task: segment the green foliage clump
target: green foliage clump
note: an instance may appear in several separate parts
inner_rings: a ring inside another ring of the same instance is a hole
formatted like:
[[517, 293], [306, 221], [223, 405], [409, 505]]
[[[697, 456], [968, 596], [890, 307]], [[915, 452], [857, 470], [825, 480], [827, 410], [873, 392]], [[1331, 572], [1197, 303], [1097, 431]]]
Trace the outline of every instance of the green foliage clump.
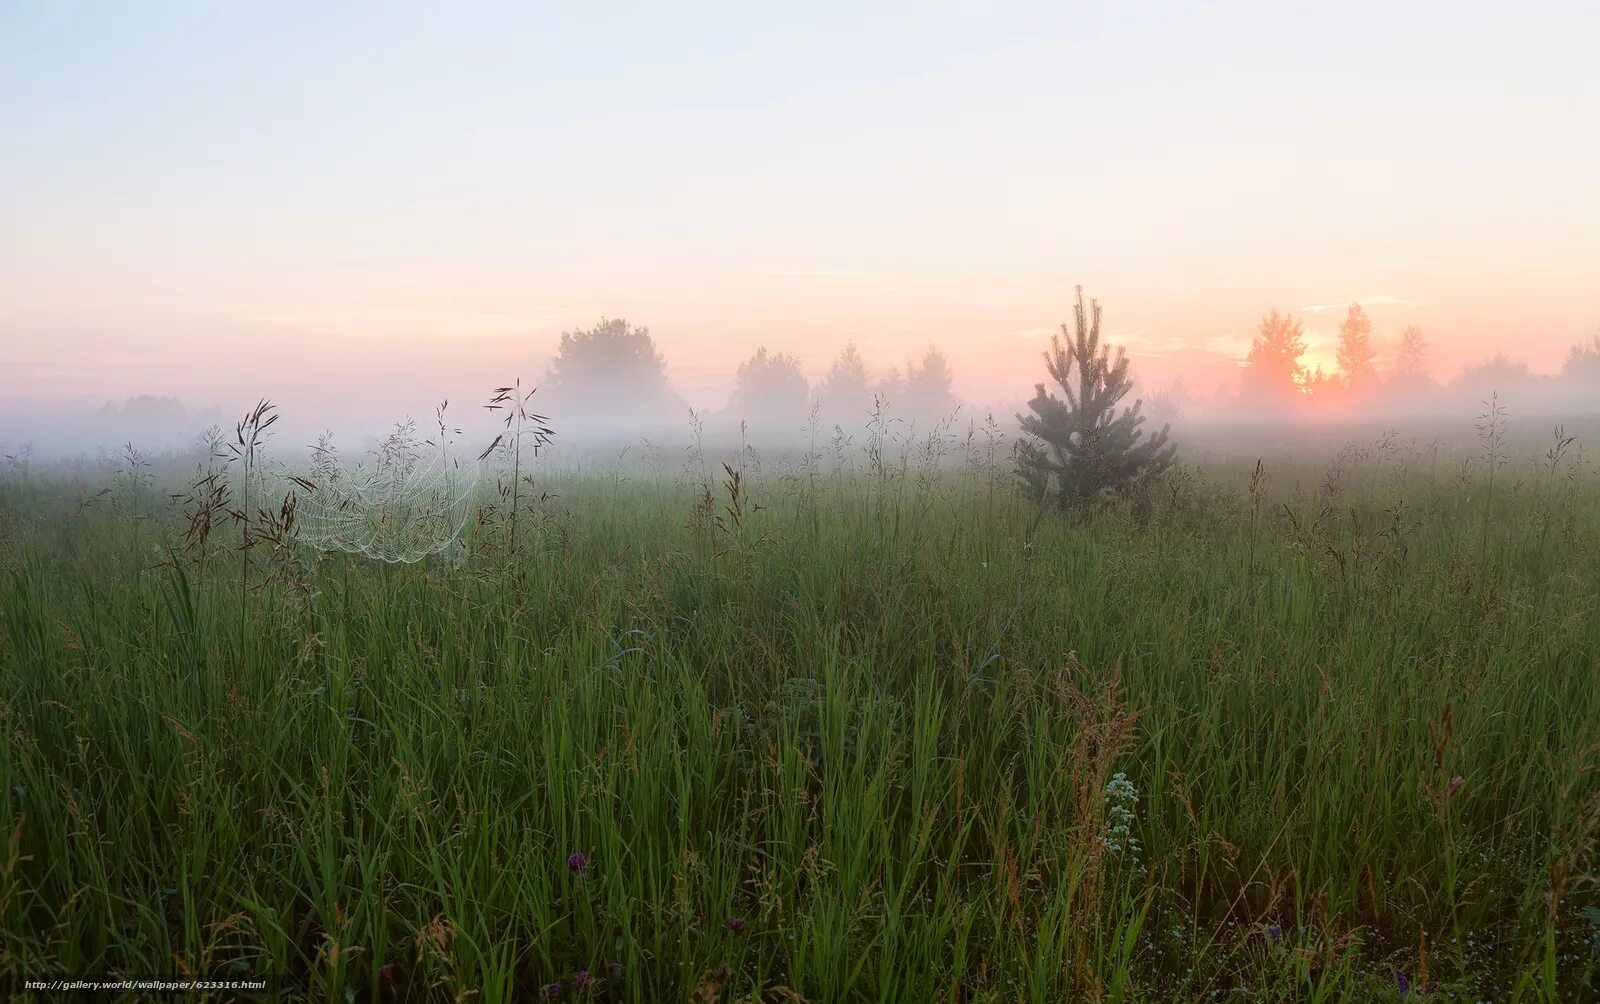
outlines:
[[1061, 325], [1068, 342], [1055, 335], [1045, 356], [1049, 373], [1065, 394], [1064, 401], [1039, 384], [1029, 406], [1034, 414], [1018, 417], [1023, 431], [1033, 438], [1019, 444], [1019, 473], [1036, 498], [1054, 497], [1061, 505], [1081, 503], [1108, 493], [1124, 492], [1143, 476], [1158, 474], [1171, 466], [1176, 457], [1176, 445], [1168, 441], [1168, 426], [1145, 440], [1141, 401], [1123, 409], [1117, 406], [1133, 387], [1124, 350], [1119, 346], [1113, 359], [1110, 346], [1100, 345], [1101, 309], [1097, 301], [1087, 309], [1079, 286], [1075, 308], [1075, 331]]

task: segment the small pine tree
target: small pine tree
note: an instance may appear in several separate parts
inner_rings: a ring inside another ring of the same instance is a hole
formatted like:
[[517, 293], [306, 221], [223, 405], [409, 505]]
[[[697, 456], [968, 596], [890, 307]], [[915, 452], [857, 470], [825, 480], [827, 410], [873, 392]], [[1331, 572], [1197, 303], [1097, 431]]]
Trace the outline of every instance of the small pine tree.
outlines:
[[1035, 438], [1018, 446], [1019, 475], [1038, 497], [1045, 498], [1055, 488], [1056, 498], [1064, 506], [1093, 498], [1103, 492], [1122, 492], [1144, 473], [1158, 473], [1173, 464], [1177, 446], [1168, 442], [1169, 426], [1145, 440], [1140, 401], [1125, 409], [1116, 405], [1133, 387], [1124, 350], [1119, 346], [1113, 359], [1110, 347], [1100, 345], [1101, 309], [1096, 300], [1086, 308], [1081, 287], [1077, 288], [1074, 333], [1062, 324], [1065, 345], [1060, 336], [1052, 336], [1051, 348], [1044, 355], [1050, 375], [1066, 394], [1065, 402], [1037, 383], [1035, 396], [1028, 404], [1034, 415], [1018, 416], [1023, 432]]

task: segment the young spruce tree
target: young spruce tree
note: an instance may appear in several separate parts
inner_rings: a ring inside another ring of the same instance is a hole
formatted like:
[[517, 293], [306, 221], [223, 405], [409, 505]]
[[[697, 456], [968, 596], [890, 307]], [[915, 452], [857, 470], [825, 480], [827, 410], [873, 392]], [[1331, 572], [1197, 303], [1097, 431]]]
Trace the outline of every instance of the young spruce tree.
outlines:
[[1168, 441], [1169, 427], [1145, 439], [1140, 401], [1124, 409], [1117, 405], [1132, 388], [1127, 359], [1121, 346], [1112, 358], [1110, 347], [1100, 345], [1101, 308], [1096, 300], [1086, 308], [1081, 287], [1077, 288], [1074, 333], [1062, 324], [1065, 345], [1060, 336], [1052, 336], [1051, 348], [1044, 355], [1050, 375], [1066, 394], [1064, 401], [1037, 384], [1035, 397], [1028, 403], [1033, 415], [1019, 416], [1023, 432], [1033, 437], [1018, 448], [1019, 474], [1040, 499], [1053, 495], [1063, 507], [1090, 499], [1102, 493], [1125, 491], [1141, 474], [1161, 472], [1174, 462], [1177, 446]]

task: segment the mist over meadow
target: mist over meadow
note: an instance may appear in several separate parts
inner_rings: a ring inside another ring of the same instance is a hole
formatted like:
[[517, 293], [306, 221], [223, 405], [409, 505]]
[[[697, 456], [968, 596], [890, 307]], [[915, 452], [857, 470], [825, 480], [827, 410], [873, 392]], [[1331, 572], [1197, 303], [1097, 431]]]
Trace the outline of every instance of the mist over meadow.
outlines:
[[[691, 438], [725, 447], [755, 444], [774, 450], [860, 439], [874, 422], [910, 441], [927, 435], [1014, 434], [1037, 372], [1018, 372], [1010, 398], [972, 403], [959, 397], [953, 363], [935, 344], [898, 365], [870, 367], [855, 344], [846, 342], [824, 372], [808, 375], [796, 356], [759, 345], [734, 371], [730, 397], [717, 407], [696, 406], [674, 388], [669, 363], [645, 326], [603, 318], [597, 325], [562, 333], [549, 364], [524, 388], [535, 392], [537, 409], [554, 429], [549, 454], [573, 461], [637, 449], [684, 446]], [[1413, 324], [1390, 336], [1376, 335], [1360, 304], [1350, 306], [1341, 326], [1336, 369], [1308, 365], [1301, 321], [1274, 311], [1263, 317], [1233, 380], [1201, 392], [1181, 375], [1159, 387], [1135, 379], [1134, 394], [1152, 427], [1170, 423], [1203, 439], [1289, 433], [1313, 442], [1382, 426], [1434, 438], [1460, 436], [1488, 408], [1500, 407], [1529, 425], [1589, 426], [1600, 418], [1600, 334], [1571, 345], [1558, 371], [1540, 374], [1502, 349], [1442, 381], [1429, 372], [1430, 337]], [[207, 431], [231, 424], [220, 404], [190, 405], [172, 396], [141, 393], [88, 410], [8, 412], [0, 452], [12, 462], [106, 458], [133, 448], [148, 456], [191, 452]], [[425, 419], [452, 400], [448, 389], [426, 402], [384, 399], [381, 388], [361, 387], [356, 404], [339, 395], [308, 394], [289, 387], [300, 409], [285, 409], [277, 449], [294, 454], [325, 433], [353, 448], [368, 449], [401, 421]], [[494, 427], [480, 411], [494, 385], [486, 367], [483, 387], [457, 387], [449, 422], [482, 436]], [[253, 402], [230, 401], [229, 417]]]
[[1600, 6], [1559, 0], [1503, 5], [1412, 3], [737, 4], [102, 4], [0, 3], [0, 997], [24, 999], [754, 1004], [1600, 1000], [1600, 173]]

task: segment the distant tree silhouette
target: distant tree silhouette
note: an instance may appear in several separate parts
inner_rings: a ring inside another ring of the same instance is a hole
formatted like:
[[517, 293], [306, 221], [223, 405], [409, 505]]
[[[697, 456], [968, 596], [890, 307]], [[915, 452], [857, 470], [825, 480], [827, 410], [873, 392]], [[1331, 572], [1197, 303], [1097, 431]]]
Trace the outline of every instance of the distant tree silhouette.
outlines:
[[1151, 418], [1165, 424], [1180, 420], [1194, 400], [1182, 377], [1178, 377], [1168, 388], [1151, 394], [1149, 400]]
[[1563, 379], [1586, 385], [1600, 386], [1600, 333], [1596, 333], [1587, 345], [1580, 343], [1572, 346], [1562, 368], [1561, 374]]
[[1403, 386], [1414, 386], [1428, 383], [1428, 379], [1426, 370], [1427, 358], [1427, 343], [1420, 329], [1415, 324], [1406, 328], [1402, 334], [1397, 349], [1396, 359], [1391, 378], [1394, 382]]
[[1033, 415], [1018, 417], [1023, 431], [1034, 439], [1020, 443], [1018, 453], [1019, 475], [1039, 498], [1053, 495], [1062, 506], [1088, 500], [1103, 492], [1124, 491], [1144, 472], [1158, 472], [1173, 464], [1177, 445], [1168, 442], [1168, 428], [1145, 440], [1140, 401], [1121, 409], [1117, 404], [1132, 388], [1125, 351], [1119, 346], [1113, 359], [1109, 346], [1100, 345], [1101, 309], [1096, 301], [1086, 310], [1081, 287], [1077, 288], [1074, 331], [1062, 324], [1065, 345], [1060, 336], [1052, 336], [1051, 347], [1044, 355], [1049, 373], [1067, 397], [1063, 400], [1046, 391], [1045, 384], [1037, 383], [1035, 397], [1028, 403]]
[[1281, 315], [1275, 309], [1262, 320], [1252, 344], [1241, 380], [1241, 396], [1247, 403], [1264, 404], [1282, 407], [1298, 399], [1306, 375], [1300, 359], [1306, 348], [1301, 323], [1289, 315]]
[[1495, 355], [1478, 363], [1467, 366], [1449, 385], [1450, 390], [1472, 393], [1475, 397], [1496, 393], [1505, 394], [1527, 386], [1540, 380], [1530, 370], [1526, 362], [1506, 355], [1503, 351], [1497, 351]]
[[952, 390], [953, 376], [947, 357], [931, 344], [919, 363], [908, 362], [905, 379], [904, 406], [911, 417], [922, 423], [936, 423], [954, 414], [959, 404]]
[[873, 388], [870, 375], [859, 352], [853, 343], [848, 343], [831, 366], [818, 388], [818, 397], [824, 419], [831, 425], [840, 425], [848, 428], [864, 425], [872, 408]]
[[135, 440], [147, 446], [160, 442], [168, 443], [192, 431], [194, 424], [181, 401], [173, 397], [149, 394], [128, 397], [120, 406], [108, 401], [99, 411], [102, 427], [124, 441]]
[[1345, 320], [1341, 323], [1337, 357], [1347, 389], [1358, 394], [1368, 392], [1377, 383], [1377, 373], [1374, 361], [1375, 352], [1371, 340], [1371, 322], [1359, 304], [1352, 304], [1349, 308]]
[[892, 367], [889, 372], [881, 377], [877, 382], [874, 392], [875, 398], [889, 403], [893, 406], [902, 406], [906, 396], [906, 380], [898, 367]]
[[763, 432], [786, 434], [797, 432], [806, 420], [809, 400], [809, 387], [797, 358], [790, 354], [770, 353], [764, 345], [738, 367], [736, 386], [727, 409], [728, 417], [735, 422], [746, 421]]
[[635, 327], [621, 319], [603, 319], [595, 327], [564, 333], [540, 394], [540, 409], [559, 430], [564, 421], [584, 427], [605, 425], [627, 430], [682, 421], [688, 405], [668, 385], [664, 360], [646, 327]]
[[149, 394], [128, 397], [121, 406], [108, 401], [98, 412], [102, 418], [114, 418], [144, 426], [182, 423], [187, 417], [187, 412], [181, 401], [172, 397]]
[[1342, 398], [1345, 386], [1338, 375], [1324, 371], [1321, 366], [1317, 366], [1303, 374], [1302, 381], [1303, 394], [1307, 402], [1317, 404], [1336, 402]]

